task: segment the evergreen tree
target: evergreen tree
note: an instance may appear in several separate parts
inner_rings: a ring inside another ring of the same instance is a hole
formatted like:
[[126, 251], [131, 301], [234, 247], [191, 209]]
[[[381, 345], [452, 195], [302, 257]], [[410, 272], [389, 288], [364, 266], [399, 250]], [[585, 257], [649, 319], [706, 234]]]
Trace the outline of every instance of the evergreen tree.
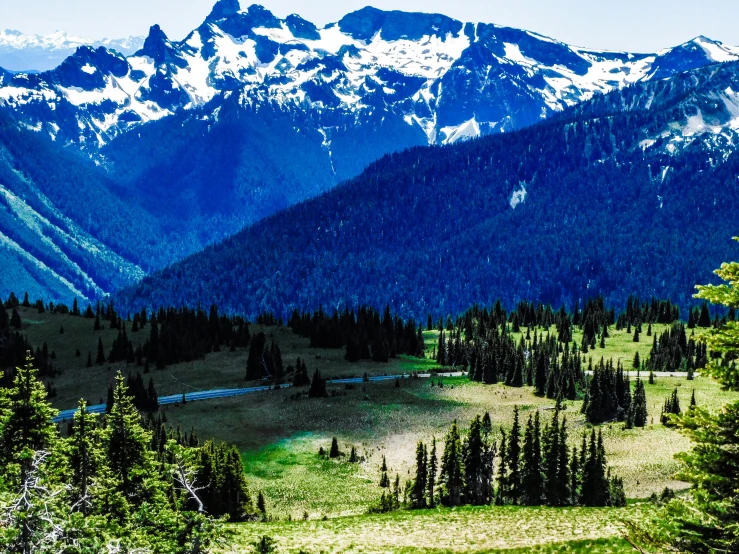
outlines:
[[379, 486], [383, 488], [389, 488], [390, 484], [389, 477], [387, 472], [388, 470], [385, 456], [383, 454], [381, 469], [381, 476]]
[[319, 370], [315, 370], [310, 386], [308, 394], [309, 398], [315, 398], [328, 397], [325, 380], [322, 378]]
[[520, 469], [521, 447], [521, 432], [518, 406], [515, 406], [513, 424], [510, 433], [508, 437], [506, 459], [508, 470], [508, 476], [505, 485], [505, 497], [508, 503], [516, 505], [520, 503], [522, 495], [521, 468]]
[[105, 355], [103, 347], [102, 338], [103, 337], [99, 337], [98, 341], [96, 361], [96, 364], [101, 365], [105, 362]]
[[492, 499], [492, 457], [480, 416], [477, 416], [472, 422], [463, 446], [462, 463], [464, 471], [464, 488], [463, 492], [465, 503], [475, 505], [488, 505]]
[[433, 508], [436, 504], [436, 489], [435, 491], [437, 472], [437, 462], [436, 439], [432, 438], [432, 446], [428, 462], [427, 487], [426, 495], [428, 507]]
[[560, 444], [561, 438], [559, 418], [559, 411], [556, 409], [550, 425], [548, 425], [544, 433], [543, 448], [544, 468], [544, 497], [548, 506], [561, 506], [564, 500], [561, 496], [561, 489], [559, 481], [560, 475], [560, 464], [562, 463], [560, 459], [561, 448]]
[[636, 427], [643, 427], [646, 425], [648, 417], [647, 408], [647, 402], [645, 389], [643, 381], [638, 377], [632, 402], [633, 418], [633, 425]]
[[540, 418], [538, 410], [533, 419], [530, 415], [525, 432], [523, 450], [523, 466], [522, 471], [523, 491], [522, 504], [529, 506], [537, 506], [542, 503], [544, 492], [544, 485], [542, 469], [542, 460], [541, 441]]
[[156, 460], [153, 453], [148, 448], [152, 438], [150, 433], [143, 428], [138, 410], [134, 406], [120, 371], [116, 377], [113, 405], [106, 419], [106, 424], [101, 433], [101, 446], [106, 460], [105, 475], [99, 482], [96, 493], [100, 498], [99, 503], [108, 506], [112, 517], [124, 523], [130, 510], [139, 508], [142, 504], [161, 493], [161, 483], [152, 478], [155, 472]]
[[330, 458], [337, 458], [341, 455], [338, 444], [338, 441], [336, 437], [333, 437], [332, 440], [329, 455]]
[[452, 507], [461, 505], [462, 501], [463, 485], [462, 448], [460, 436], [456, 422], [454, 422], [446, 438], [443, 452], [441, 462], [439, 484], [439, 494], [441, 503], [445, 506]]
[[426, 495], [428, 472], [428, 462], [427, 449], [420, 440], [417, 444], [416, 455], [416, 468], [415, 477], [410, 495], [410, 504], [412, 509], [421, 509], [426, 507]]
[[85, 400], [80, 400], [77, 412], [74, 415], [70, 435], [67, 440], [66, 452], [71, 473], [69, 494], [71, 507], [87, 516], [93, 506], [90, 497], [90, 491], [102, 462], [99, 441], [99, 434], [96, 423], [97, 414], [89, 413]]
[[681, 415], [681, 410], [679, 401], [677, 388], [675, 388], [670, 396], [666, 400], [661, 415], [660, 420], [663, 425], [668, 426], [672, 425], [671, 415]]
[[38, 371], [34, 367], [34, 361], [29, 350], [26, 355], [25, 366], [16, 368], [16, 373], [12, 387], [0, 396], [0, 475], [20, 462], [22, 471], [28, 471], [31, 453], [50, 449], [55, 443], [58, 436], [52, 420], [57, 413], [51, 406], [47, 399], [47, 390], [38, 378]]
[[610, 499], [610, 489], [606, 473], [604, 449], [602, 439], [602, 434], [599, 430], [597, 441], [596, 440], [595, 428], [591, 432], [590, 442], [585, 463], [582, 469], [582, 479], [580, 499], [580, 503], [585, 506], [607, 506]]

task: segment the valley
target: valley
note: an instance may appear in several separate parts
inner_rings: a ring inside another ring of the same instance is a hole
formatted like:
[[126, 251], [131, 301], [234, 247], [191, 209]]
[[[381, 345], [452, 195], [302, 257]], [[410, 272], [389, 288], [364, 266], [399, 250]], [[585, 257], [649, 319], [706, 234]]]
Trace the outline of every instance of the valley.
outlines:
[[0, 521], [0, 551], [12, 554], [332, 554], [716, 553], [739, 551], [736, 456], [739, 445], [739, 270], [736, 225], [739, 195], [739, 49], [703, 35], [652, 53], [614, 52], [574, 46], [534, 31], [434, 14], [364, 7], [318, 25], [294, 13], [283, 17], [262, 6], [220, 0], [193, 20], [193, 5], [175, 6], [189, 22], [183, 37], [168, 34], [167, 21], [146, 21], [147, 36], [88, 40], [60, 30], [47, 36], [0, 31]]
[[[440, 366], [434, 358], [439, 330], [423, 331], [427, 354], [421, 359], [404, 355], [385, 363], [366, 361], [347, 363], [344, 349], [310, 347], [310, 340], [281, 325], [249, 325], [251, 336], [263, 332], [281, 348], [284, 366], [294, 367], [300, 357], [312, 372], [317, 369], [325, 379], [360, 377], [360, 384], [328, 384], [328, 398], [307, 398], [298, 386], [233, 397], [161, 406], [157, 413], [174, 429], [238, 446], [251, 490], [263, 493], [268, 507], [269, 521], [230, 526], [227, 552], [241, 552], [265, 534], [275, 539], [281, 551], [372, 552], [429, 552], [443, 550], [486, 551], [539, 548], [541, 552], [567, 551], [626, 552], [630, 547], [623, 539], [623, 520], [656, 508], [646, 498], [669, 488], [680, 491], [688, 486], [673, 477], [680, 467], [673, 456], [690, 448], [690, 441], [658, 421], [664, 400], [676, 389], [682, 406], [688, 406], [692, 395], [700, 406], [713, 411], [738, 398], [707, 376], [687, 381], [685, 372], [657, 372], [654, 384], [646, 384], [649, 419], [644, 429], [624, 429], [621, 422], [601, 426], [611, 471], [623, 478], [629, 506], [620, 509], [491, 507], [425, 511], [366, 515], [380, 495], [381, 462], [386, 459], [389, 473], [410, 476], [414, 466], [413, 447], [418, 440], [442, 439], [451, 420], [464, 425], [478, 414], [489, 412], [494, 430], [509, 425], [516, 405], [524, 417], [539, 411], [546, 419], [555, 405], [551, 399], [536, 396], [532, 388], [477, 383], [454, 368]], [[54, 407], [69, 408], [82, 396], [91, 404], [105, 403], [106, 390], [120, 370], [125, 376], [143, 371], [141, 367], [123, 362], [86, 365], [88, 351], [93, 359], [100, 339], [106, 351], [120, 332], [103, 319], [100, 330], [93, 330], [94, 319], [19, 307], [24, 333], [32, 344], [43, 344], [53, 356], [58, 375], [46, 379]], [[249, 348], [209, 353], [201, 360], [151, 370], [142, 377], [153, 380], [158, 396], [269, 384], [244, 380]], [[582, 357], [630, 365], [636, 354], [647, 361], [653, 344], [649, 336], [636, 343], [627, 329], [611, 330], [605, 344]], [[574, 445], [579, 443], [581, 432], [589, 428], [578, 401], [562, 403]], [[557, 335], [556, 327], [531, 326], [512, 333], [515, 343], [534, 333]], [[344, 455], [340, 460], [323, 459], [316, 453], [329, 445], [335, 436]], [[389, 375], [405, 375], [397, 381], [361, 382], [362, 377]], [[649, 330], [656, 337], [669, 330], [670, 324], [653, 324]], [[146, 327], [131, 335], [133, 343], [148, 339]], [[440, 516], [448, 529], [460, 529], [437, 537]], [[346, 454], [354, 446], [361, 462], [347, 462]], [[510, 519], [523, 523], [520, 530], [510, 535]], [[555, 531], [550, 537], [534, 521], [544, 522]], [[581, 328], [573, 333], [575, 343], [583, 341]], [[430, 373], [431, 378], [413, 378], [413, 373]], [[434, 376], [456, 370], [457, 377]], [[703, 328], [693, 330], [700, 337]]]

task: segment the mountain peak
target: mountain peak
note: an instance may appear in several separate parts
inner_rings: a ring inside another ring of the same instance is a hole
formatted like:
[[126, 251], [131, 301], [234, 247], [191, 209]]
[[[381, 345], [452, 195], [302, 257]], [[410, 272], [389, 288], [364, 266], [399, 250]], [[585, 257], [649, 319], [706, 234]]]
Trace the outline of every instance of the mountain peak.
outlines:
[[241, 9], [239, 0], [218, 0], [214, 6], [211, 12], [205, 20], [212, 22], [221, 20], [236, 14]]
[[163, 63], [166, 55], [166, 45], [168, 41], [167, 37], [158, 24], [154, 24], [150, 28], [149, 34], [145, 40], [142, 49], [137, 52], [136, 55], [141, 56], [147, 56], [153, 59], [158, 64]]

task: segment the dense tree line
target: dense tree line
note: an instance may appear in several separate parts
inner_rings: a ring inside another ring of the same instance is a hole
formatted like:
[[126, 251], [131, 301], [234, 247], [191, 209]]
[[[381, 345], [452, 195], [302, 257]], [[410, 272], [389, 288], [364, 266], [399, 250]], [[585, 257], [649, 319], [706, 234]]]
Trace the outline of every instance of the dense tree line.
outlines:
[[625, 502], [622, 479], [610, 476], [601, 432], [592, 429], [589, 439], [584, 433], [580, 448], [574, 446], [570, 449], [566, 418], [556, 409], [550, 422], [542, 429], [539, 412], [529, 416], [526, 428], [522, 429], [519, 410], [516, 406], [512, 428], [508, 431], [502, 430], [500, 444], [492, 438], [492, 426], [489, 414], [474, 419], [466, 432], [461, 431], [454, 421], [445, 439], [441, 458], [437, 459], [436, 442], [429, 448], [422, 442], [417, 443], [415, 477], [401, 490], [398, 477], [391, 489], [385, 466], [381, 485], [389, 489], [382, 492], [376, 511], [388, 511], [402, 507], [417, 509], [432, 507], [438, 504], [445, 506], [478, 505], [573, 506], [624, 506]]
[[654, 334], [652, 347], [647, 364], [647, 368], [652, 371], [687, 371], [690, 375], [697, 369], [704, 369], [708, 361], [708, 355], [707, 346], [705, 342], [695, 340], [693, 336], [688, 338], [684, 324], [677, 322], [658, 336]]
[[341, 312], [336, 311], [330, 316], [320, 308], [313, 313], [293, 311], [288, 325], [296, 334], [310, 339], [311, 347], [322, 348], [346, 348], [346, 359], [352, 363], [367, 358], [380, 362], [387, 362], [389, 358], [394, 358], [401, 354], [422, 357], [425, 350], [421, 327], [412, 319], [405, 321], [397, 315], [392, 316], [389, 306], [385, 308], [383, 315], [371, 308], [362, 307], [355, 311], [346, 309]]
[[43, 384], [39, 381], [29, 353], [26, 364], [18, 369], [12, 387], [0, 390], [0, 490], [0, 509], [3, 525], [0, 541], [3, 551], [24, 553], [39, 552], [95, 552], [108, 550], [118, 543], [124, 550], [146, 547], [153, 552], [191, 553], [208, 551], [218, 531], [218, 523], [214, 516], [227, 515], [234, 520], [249, 519], [255, 513], [245, 480], [240, 457], [234, 448], [214, 445], [193, 446], [193, 436], [176, 440], [162, 431], [161, 425], [147, 425], [142, 419], [120, 373], [117, 378], [111, 411], [101, 419], [89, 412], [85, 402], [81, 400], [66, 437], [60, 435], [52, 420], [56, 413], [47, 401]]

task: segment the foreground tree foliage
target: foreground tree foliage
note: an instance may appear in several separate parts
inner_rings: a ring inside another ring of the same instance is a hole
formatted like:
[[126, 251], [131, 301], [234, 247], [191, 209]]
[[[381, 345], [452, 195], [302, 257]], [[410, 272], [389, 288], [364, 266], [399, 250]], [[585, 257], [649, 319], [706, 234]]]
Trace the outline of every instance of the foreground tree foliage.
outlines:
[[[728, 404], [719, 414], [713, 414], [693, 405], [682, 415], [669, 415], [669, 420], [691, 439], [695, 445], [692, 451], [678, 455], [684, 466], [678, 477], [694, 485], [686, 497], [673, 500], [647, 524], [631, 523], [631, 539], [635, 544], [681, 552], [706, 553], [739, 551], [739, 450], [739, 403]], [[709, 332], [706, 336], [707, 348], [713, 353], [705, 371], [714, 377], [731, 390], [739, 390], [739, 371], [735, 362], [739, 356], [739, 322], [729, 321], [722, 326]], [[724, 263], [715, 273], [726, 282], [720, 285], [699, 286], [696, 297], [734, 309], [739, 305], [739, 262]]]
[[154, 433], [145, 426], [121, 375], [117, 377], [110, 413], [98, 422], [98, 416], [89, 412], [84, 401], [80, 402], [67, 438], [61, 437], [52, 420], [56, 413], [48, 402], [44, 385], [38, 378], [29, 352], [25, 366], [16, 369], [13, 385], [0, 391], [0, 551], [19, 554], [120, 552], [201, 554], [209, 551], [221, 535], [221, 520], [247, 520], [255, 515], [238, 451], [208, 443], [202, 447], [192, 446], [183, 438], [174, 441], [161, 432]]

